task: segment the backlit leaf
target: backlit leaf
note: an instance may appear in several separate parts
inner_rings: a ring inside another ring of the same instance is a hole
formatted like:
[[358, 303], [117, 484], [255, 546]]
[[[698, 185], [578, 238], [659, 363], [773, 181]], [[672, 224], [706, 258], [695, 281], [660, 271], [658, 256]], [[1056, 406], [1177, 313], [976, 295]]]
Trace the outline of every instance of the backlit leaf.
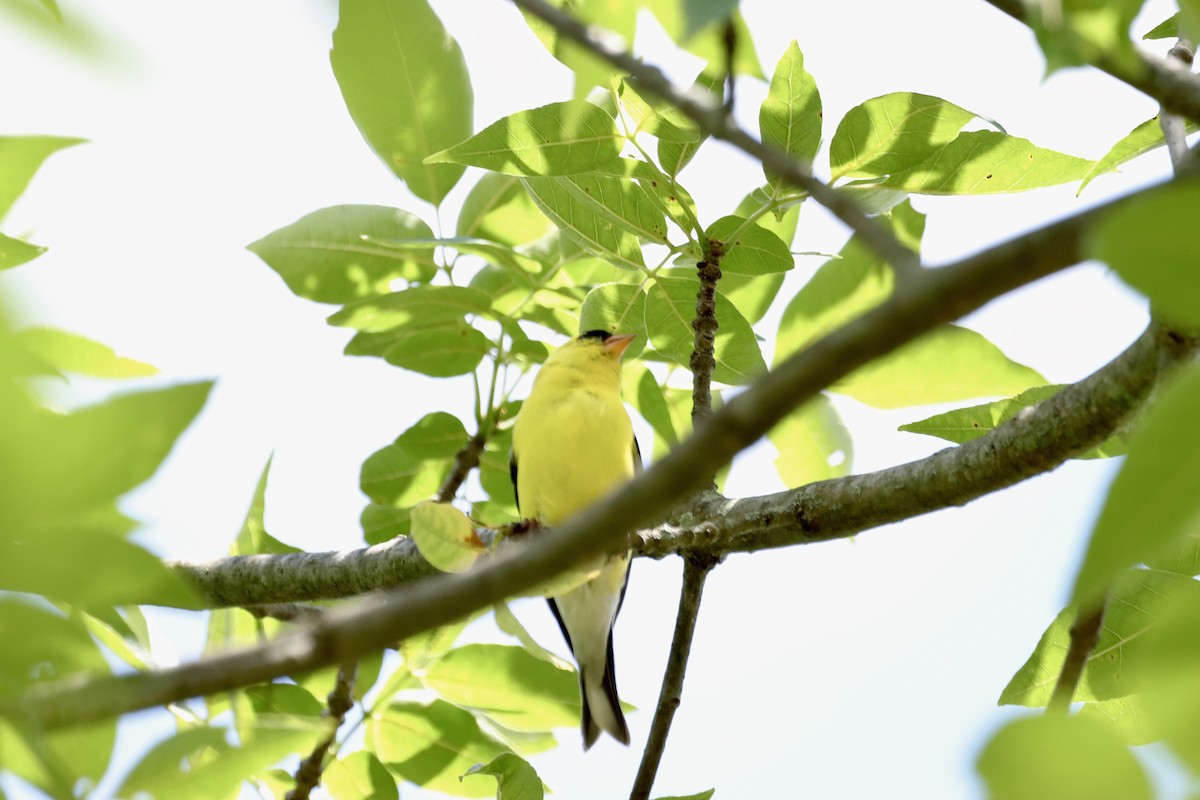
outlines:
[[411, 535], [422, 555], [431, 565], [444, 572], [463, 572], [470, 568], [484, 551], [484, 546], [474, 531], [474, 527], [465, 514], [450, 504], [427, 501], [417, 504], [410, 512]]
[[1007, 724], [987, 743], [977, 762], [977, 768], [988, 788], [988, 797], [992, 800], [1150, 800], [1152, 794], [1150, 784], [1139, 763], [1114, 733], [1098, 723], [1077, 717], [1042, 715], [1018, 719]]
[[870, 178], [902, 172], [924, 162], [949, 145], [968, 122], [976, 117], [973, 113], [941, 98], [910, 92], [896, 92], [871, 99], [849, 111], [838, 125], [830, 145], [830, 166], [834, 179], [846, 177]]
[[275, 270], [296, 295], [320, 302], [344, 303], [388, 291], [390, 282], [397, 278], [413, 281], [428, 281], [436, 271], [432, 245], [402, 252], [372, 240], [427, 239], [433, 236], [430, 227], [417, 217], [400, 209], [363, 205], [343, 205], [330, 207], [313, 212], [249, 245], [249, 249]]
[[596, 169], [618, 157], [623, 140], [612, 117], [602, 109], [584, 101], [551, 104], [505, 117], [493, 123], [474, 136], [427, 158], [428, 163], [459, 163], [514, 175], [533, 176], [550, 176], [574, 174]]
[[1200, 184], [1187, 184], [1163, 187], [1135, 198], [1103, 219], [1093, 235], [1090, 251], [1092, 255], [1106, 262], [1129, 284], [1150, 298], [1154, 310], [1172, 322], [1193, 327], [1200, 325], [1200, 270], [1196, 269], [1195, 250], [1189, 237], [1180, 233], [1180, 220], [1195, 218], [1200, 212]]
[[1196, 411], [1200, 406], [1200, 369], [1193, 367], [1169, 381], [1145, 413], [1130, 438], [1128, 456], [1114, 480], [1094, 530], [1073, 591], [1074, 600], [1092, 597], [1124, 567], [1168, 553], [1172, 546], [1200, 532], [1200, 427], [1195, 424]]
[[[811, 163], [816, 154], [820, 142], [822, 129], [822, 109], [820, 96], [814, 78], [804, 69], [804, 57], [794, 39], [779, 61], [771, 81], [768, 93], [760, 108], [759, 123], [763, 143], [772, 145], [803, 163]], [[767, 179], [777, 190], [781, 189], [781, 178], [768, 172]]]
[[469, 136], [473, 128], [473, 93], [462, 52], [425, 0], [340, 0], [338, 26], [333, 35], [332, 66], [348, 110], [370, 147], [415, 195], [437, 206], [465, 171], [459, 164], [427, 164], [428, 156]]
[[[694, 332], [691, 326], [696, 306], [697, 280], [672, 277], [661, 277], [648, 287], [646, 305], [646, 326], [651, 343], [656, 351], [682, 365], [688, 365], [694, 346]], [[714, 380], [731, 385], [745, 384], [767, 370], [756, 338], [748, 322], [718, 290], [716, 297], [716, 315], [720, 325], [716, 335]]]

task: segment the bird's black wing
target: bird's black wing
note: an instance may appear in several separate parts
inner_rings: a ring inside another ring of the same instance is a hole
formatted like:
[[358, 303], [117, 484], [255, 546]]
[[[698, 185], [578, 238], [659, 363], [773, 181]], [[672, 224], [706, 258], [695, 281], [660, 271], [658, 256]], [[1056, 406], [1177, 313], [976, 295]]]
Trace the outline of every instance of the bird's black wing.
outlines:
[[515, 451], [510, 451], [510, 476], [514, 493], [514, 496], [519, 512], [520, 508], [518, 485], [518, 469]]

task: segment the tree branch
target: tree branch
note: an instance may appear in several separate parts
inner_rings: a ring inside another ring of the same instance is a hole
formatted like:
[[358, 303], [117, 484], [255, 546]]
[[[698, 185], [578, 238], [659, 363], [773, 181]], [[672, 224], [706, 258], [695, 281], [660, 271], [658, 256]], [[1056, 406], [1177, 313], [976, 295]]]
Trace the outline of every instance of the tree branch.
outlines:
[[673, 638], [654, 718], [629, 800], [648, 800], [661, 760], [675, 712], [681, 703], [682, 688], [690, 652], [704, 585], [708, 574], [719, 562], [718, 558], [701, 554], [692, 554], [685, 557], [682, 587]]
[[667, 101], [689, 118], [706, 134], [729, 143], [756, 159], [769, 171], [776, 173], [807, 192], [859, 236], [865, 244], [899, 271], [906, 273], [919, 265], [919, 257], [876, 221], [865, 214], [848, 194], [837, 190], [815, 177], [810, 168], [777, 148], [763, 143], [738, 126], [726, 109], [708, 97], [701, 99], [674, 86], [659, 69], [645, 64], [628, 52], [613, 46], [592, 27], [586, 26], [569, 14], [539, 0], [512, 0], [516, 6], [553, 26], [559, 34], [626, 73], [638, 91]]
[[[1171, 60], [1165, 59], [1150, 53], [1135, 50], [1137, 65], [1132, 68], [1113, 59], [1103, 57], [1093, 62], [1093, 66], [1153, 98], [1168, 110], [1200, 122], [1200, 79], [1187, 68]], [[985, 0], [990, 4], [1023, 24], [1029, 25], [1025, 4], [1020, 0]]]
[[1107, 601], [1102, 599], [1093, 605], [1080, 607], [1075, 621], [1070, 628], [1070, 642], [1065, 660], [1051, 697], [1046, 708], [1046, 714], [1064, 714], [1068, 712], [1082, 674], [1091, 653], [1098, 643]]
[[312, 790], [318, 786], [324, 769], [324, 759], [330, 748], [336, 739], [337, 731], [343, 723], [345, 716], [353, 706], [353, 693], [357, 668], [357, 664], [348, 664], [341, 667], [337, 673], [335, 685], [327, 697], [327, 714], [335, 723], [327, 738], [323, 739], [302, 762], [295, 774], [296, 787], [286, 795], [285, 800], [308, 800]]
[[[711, 422], [692, 434], [663, 459], [601, 501], [572, 517], [550, 536], [536, 537], [536, 541], [511, 541], [467, 573], [441, 575], [338, 607], [270, 642], [154, 672], [112, 677], [81, 676], [35, 686], [18, 699], [0, 699], [0, 715], [36, 722], [50, 729], [231, 689], [358, 658], [413, 635], [453, 621], [604, 554], [625, 549], [631, 531], [657, 524], [672, 508], [704, 488], [709, 476], [814, 394], [864, 364], [889, 352], [1017, 287], [1078, 262], [1083, 256], [1081, 241], [1088, 224], [1126, 200], [1109, 203], [942, 268], [919, 271], [897, 289], [887, 301], [788, 358], [714, 413]], [[752, 549], [776, 545], [770, 541], [743, 536]], [[814, 528], [814, 520], [805, 516], [799, 527]], [[815, 520], [816, 539], [822, 536], [821, 520]]]
[[[1151, 328], [1107, 366], [982, 437], [960, 446], [948, 448], [924, 459], [875, 472], [823, 481], [772, 495], [735, 499], [707, 495], [673, 512], [664, 524], [640, 532], [633, 546], [635, 555], [659, 558], [676, 553], [710, 552], [729, 553], [814, 543], [852, 536], [865, 530], [967, 502], [1058, 467], [1067, 460], [1098, 445], [1120, 428], [1147, 397], [1163, 369], [1198, 351], [1196, 343]], [[210, 598], [214, 607], [305, 599], [334, 599], [390, 588], [439, 573], [425, 562], [410, 539], [402, 539], [357, 551], [232, 557], [197, 565], [175, 562], [171, 565]], [[304, 580], [291, 573], [300, 570]]]
[[707, 247], [704, 259], [697, 264], [698, 285], [695, 316], [691, 324], [694, 332], [694, 345], [689, 364], [693, 377], [693, 390], [692, 421], [693, 429], [712, 416], [711, 389], [712, 374], [715, 367], [715, 339], [719, 326], [716, 314], [716, 285], [722, 274], [719, 266], [722, 254], [720, 243], [713, 242]]

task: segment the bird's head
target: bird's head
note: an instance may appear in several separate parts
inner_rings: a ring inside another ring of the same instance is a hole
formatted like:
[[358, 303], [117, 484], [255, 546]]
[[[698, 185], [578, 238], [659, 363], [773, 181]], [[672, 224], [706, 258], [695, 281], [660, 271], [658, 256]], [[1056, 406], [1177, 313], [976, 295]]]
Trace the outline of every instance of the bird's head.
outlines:
[[611, 378], [614, 387], [620, 384], [620, 357], [636, 337], [632, 334], [615, 335], [603, 330], [590, 330], [569, 341], [549, 356], [542, 368], [542, 373], [572, 373], [584, 376], [591, 380], [603, 380]]

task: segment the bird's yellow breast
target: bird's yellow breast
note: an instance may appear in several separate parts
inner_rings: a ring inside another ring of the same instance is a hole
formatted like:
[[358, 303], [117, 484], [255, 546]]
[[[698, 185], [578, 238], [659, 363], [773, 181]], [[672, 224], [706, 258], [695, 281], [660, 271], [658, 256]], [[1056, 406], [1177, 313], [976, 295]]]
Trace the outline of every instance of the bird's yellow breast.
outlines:
[[546, 374], [547, 381], [538, 380], [514, 427], [513, 447], [518, 466], [517, 488], [523, 517], [554, 526], [596, 501], [634, 474], [632, 425], [616, 391], [601, 391], [581, 383], [556, 381]]

